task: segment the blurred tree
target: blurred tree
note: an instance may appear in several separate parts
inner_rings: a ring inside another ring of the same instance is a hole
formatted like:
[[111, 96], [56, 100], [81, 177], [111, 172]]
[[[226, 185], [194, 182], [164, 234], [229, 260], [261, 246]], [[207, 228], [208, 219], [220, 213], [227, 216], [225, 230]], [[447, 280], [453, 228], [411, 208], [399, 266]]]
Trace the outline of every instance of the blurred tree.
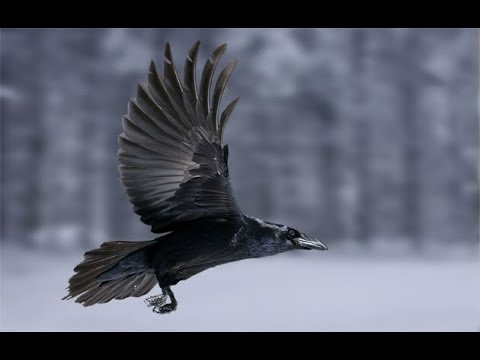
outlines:
[[16, 29], [2, 29], [0, 33], [1, 51], [1, 85], [2, 91], [1, 101], [2, 115], [1, 143], [2, 167], [1, 176], [2, 196], [1, 207], [2, 237], [33, 246], [32, 232], [40, 225], [39, 210], [42, 206], [39, 195], [39, 186], [40, 170], [38, 161], [29, 161], [42, 153], [45, 139], [41, 135], [41, 128], [46, 108], [44, 67], [49, 50], [44, 40], [44, 29], [36, 29], [37, 37], [28, 36], [32, 30]]
[[[37, 209], [37, 213], [42, 219], [34, 234], [36, 241], [46, 245], [56, 246], [76, 243], [86, 247], [92, 244], [93, 233], [102, 229], [93, 227], [90, 216], [92, 208], [91, 195], [97, 185], [103, 192], [103, 184], [92, 169], [92, 158], [99, 156], [94, 144], [94, 140], [101, 126], [97, 127], [100, 114], [95, 104], [98, 97], [96, 80], [101, 74], [96, 71], [95, 64], [100, 60], [99, 41], [99, 30], [91, 29], [80, 31], [58, 31], [58, 29], [47, 29], [38, 37], [43, 43], [43, 48], [48, 54], [48, 61], [44, 66], [42, 74], [45, 81], [46, 111], [41, 121], [41, 138], [45, 140], [43, 151], [37, 154], [37, 163], [41, 170], [36, 180], [40, 187], [41, 206]], [[82, 67], [80, 72], [73, 64]]]
[[354, 214], [355, 220], [355, 237], [362, 243], [367, 243], [370, 239], [372, 235], [373, 197], [372, 191], [370, 161], [371, 156], [370, 143], [371, 132], [370, 127], [371, 120], [368, 113], [367, 102], [368, 90], [366, 62], [368, 55], [367, 48], [368, 34], [367, 29], [355, 29], [351, 31], [351, 53], [350, 58], [352, 62], [351, 69], [352, 69], [351, 80], [353, 91], [353, 105], [354, 109], [352, 118], [355, 135], [355, 140], [352, 146], [355, 157], [354, 164], [356, 175], [356, 200], [354, 204], [355, 208]]
[[103, 65], [99, 66], [105, 74], [107, 83], [104, 93], [100, 99], [106, 101], [103, 107], [105, 111], [106, 141], [107, 156], [103, 164], [104, 170], [108, 175], [108, 187], [106, 195], [107, 226], [110, 238], [121, 240], [131, 240], [149, 238], [149, 227], [140, 222], [139, 217], [133, 213], [132, 207], [124, 190], [119, 180], [117, 153], [118, 147], [117, 139], [122, 131], [122, 118], [127, 112], [128, 102], [135, 94], [138, 84], [146, 81], [150, 60], [162, 61], [160, 45], [152, 29], [130, 29], [114, 28], [106, 31], [102, 44]]
[[420, 91], [421, 81], [416, 75], [421, 60], [420, 35], [419, 30], [408, 29], [400, 36], [397, 56], [399, 89], [399, 98], [400, 104], [399, 109], [403, 120], [405, 143], [404, 165], [405, 177], [404, 207], [405, 215], [405, 235], [412, 240], [413, 246], [420, 248], [422, 239], [421, 235], [421, 169], [422, 153], [420, 148], [422, 135], [421, 130], [421, 124], [422, 120], [417, 115], [418, 101], [420, 97]]
[[232, 180], [241, 207], [248, 213], [276, 221], [293, 224], [329, 239], [351, 236], [364, 244], [380, 237], [391, 242], [397, 237], [410, 239], [410, 244], [419, 250], [429, 239], [449, 241], [459, 239], [475, 243], [479, 232], [478, 145], [479, 141], [478, 120], [478, 29], [40, 29], [2, 29], [0, 33], [1, 59], [0, 77], [1, 153], [1, 237], [28, 244], [89, 246], [107, 239], [141, 239], [150, 237], [149, 228], [141, 223], [135, 214], [118, 179], [117, 138], [121, 131], [121, 118], [139, 82], [144, 82], [150, 59], [155, 59], [161, 69], [163, 47], [166, 41], [171, 42], [179, 72], [183, 69], [184, 55], [195, 39], [203, 41], [198, 64], [202, 67], [209, 52], [226, 40], [230, 50], [223, 61], [236, 57], [239, 61], [226, 96], [242, 96], [225, 133], [229, 143]]

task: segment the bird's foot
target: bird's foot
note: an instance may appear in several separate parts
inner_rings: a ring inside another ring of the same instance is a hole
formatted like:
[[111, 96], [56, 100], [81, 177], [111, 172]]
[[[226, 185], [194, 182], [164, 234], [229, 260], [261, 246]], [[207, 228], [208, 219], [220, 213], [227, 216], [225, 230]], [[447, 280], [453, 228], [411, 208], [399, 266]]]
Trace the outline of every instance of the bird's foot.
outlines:
[[171, 303], [166, 303], [168, 296], [167, 294], [163, 294], [161, 295], [157, 295], [146, 298], [144, 302], [146, 303], [147, 307], [153, 307], [152, 311], [159, 314], [163, 314], [171, 312], [176, 310], [177, 305], [176, 301], [172, 301]]
[[156, 306], [153, 308], [153, 312], [161, 314], [163, 314], [175, 311], [177, 306], [177, 304], [175, 303], [168, 303], [161, 306]]
[[163, 306], [166, 303], [167, 299], [167, 295], [165, 294], [161, 294], [163, 295], [157, 295], [151, 296], [145, 299], [144, 301], [148, 308], [149, 307], [154, 307], [153, 312], [156, 309], [154, 308]]

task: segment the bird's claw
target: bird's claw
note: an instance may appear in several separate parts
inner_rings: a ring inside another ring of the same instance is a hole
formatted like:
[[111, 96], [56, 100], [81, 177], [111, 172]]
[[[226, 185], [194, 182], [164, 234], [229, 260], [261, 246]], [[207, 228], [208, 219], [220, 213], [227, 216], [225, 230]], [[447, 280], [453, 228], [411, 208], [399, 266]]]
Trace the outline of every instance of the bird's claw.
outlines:
[[162, 294], [164, 295], [159, 295], [151, 296], [147, 298], [144, 300], [145, 304], [149, 307], [153, 307], [152, 311], [156, 313], [161, 314], [168, 313], [176, 310], [177, 304], [175, 303], [166, 303], [168, 295]]
[[176, 309], [176, 304], [172, 303], [168, 303], [161, 306], [156, 306], [153, 308], [153, 312], [160, 314], [163, 314], [175, 311]]
[[144, 300], [145, 304], [149, 307], [154, 307], [154, 312], [156, 307], [160, 307], [165, 304], [167, 299], [167, 295], [161, 294], [163, 295], [157, 295], [151, 296], [147, 298]]

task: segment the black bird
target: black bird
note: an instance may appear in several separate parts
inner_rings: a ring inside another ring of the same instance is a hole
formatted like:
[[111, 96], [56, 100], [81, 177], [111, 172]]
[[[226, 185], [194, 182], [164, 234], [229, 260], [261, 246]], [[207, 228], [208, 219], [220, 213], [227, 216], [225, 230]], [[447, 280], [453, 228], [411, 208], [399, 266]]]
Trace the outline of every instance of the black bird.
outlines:
[[234, 99], [220, 114], [220, 101], [236, 62], [229, 63], [222, 71], [212, 90], [212, 81], [215, 69], [226, 48], [225, 44], [215, 50], [204, 66], [199, 87], [196, 78], [196, 61], [200, 43], [197, 41], [189, 51], [184, 67], [184, 77], [181, 81], [174, 64], [169, 43], [165, 48], [163, 77], [151, 61], [147, 86], [139, 85], [136, 97], [130, 100], [127, 114], [123, 118], [123, 133], [118, 137], [121, 180], [135, 211], [158, 237], [152, 241], [129, 242], [116, 241], [103, 243], [99, 248], [86, 252], [83, 261], [74, 268], [75, 274], [70, 278], [67, 299], [79, 296], [76, 301], [86, 306], [129, 297], [139, 297], [149, 292], [158, 282], [163, 294], [147, 298], [145, 303], [158, 313], [167, 313], [175, 310], [178, 305], [170, 286], [215, 266], [244, 259], [268, 256], [295, 249], [309, 249], [328, 250], [323, 243], [292, 228], [268, 222], [243, 214], [238, 207], [230, 185], [228, 167], [228, 146], [223, 141], [224, 128], [239, 98]]

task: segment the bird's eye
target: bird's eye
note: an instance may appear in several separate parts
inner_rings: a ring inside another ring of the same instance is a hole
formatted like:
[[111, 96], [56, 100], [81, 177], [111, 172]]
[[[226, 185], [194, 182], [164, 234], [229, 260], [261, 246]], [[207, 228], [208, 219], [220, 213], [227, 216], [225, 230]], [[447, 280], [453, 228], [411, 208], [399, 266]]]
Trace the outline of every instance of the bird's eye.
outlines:
[[290, 237], [294, 237], [296, 235], [296, 231], [292, 229], [290, 229], [289, 231], [288, 229], [288, 234]]

